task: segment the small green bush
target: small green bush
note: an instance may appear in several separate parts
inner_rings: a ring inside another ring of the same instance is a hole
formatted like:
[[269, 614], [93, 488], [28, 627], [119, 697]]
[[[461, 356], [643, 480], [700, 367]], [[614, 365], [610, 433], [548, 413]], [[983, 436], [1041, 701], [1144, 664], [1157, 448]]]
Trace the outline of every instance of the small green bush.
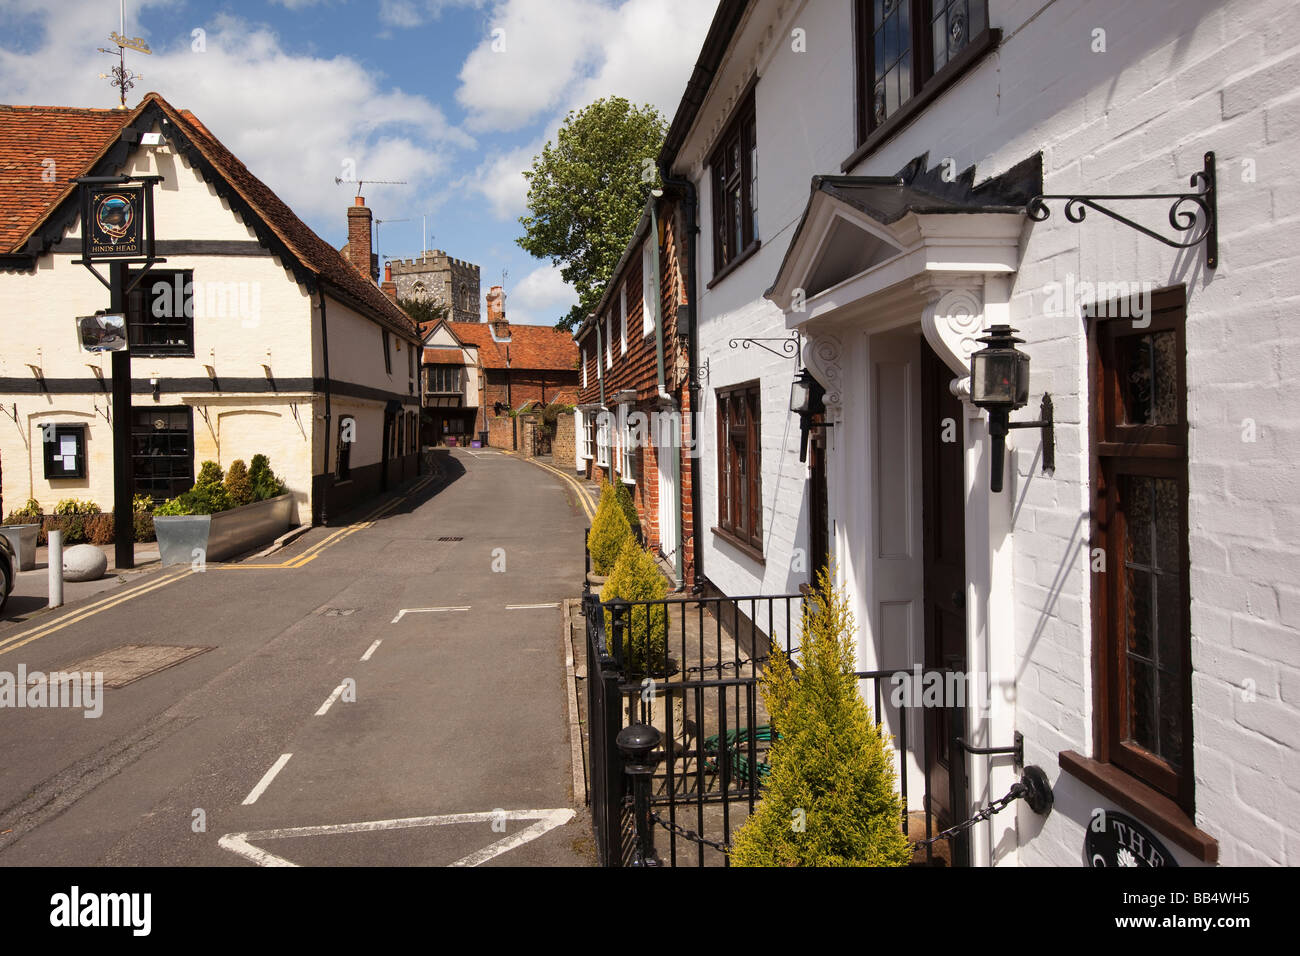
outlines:
[[20, 524], [41, 523], [43, 512], [41, 505], [34, 499], [28, 499], [24, 507], [10, 512], [9, 516], [5, 519], [4, 524]]
[[588, 550], [591, 556], [593, 572], [599, 575], [610, 574], [626, 542], [634, 539], [625, 514], [616, 499], [616, 493], [608, 482], [602, 482], [601, 495], [588, 537]]
[[254, 501], [266, 500], [284, 494], [287, 489], [285, 484], [270, 468], [267, 456], [263, 454], [257, 454], [253, 458], [249, 467], [248, 476], [252, 486]]
[[776, 735], [768, 756], [771, 771], [760, 803], [735, 836], [730, 862], [737, 866], [905, 866], [912, 858], [912, 849], [901, 829], [903, 807], [896, 788], [896, 776], [884, 735], [858, 691], [854, 662], [855, 624], [846, 593], [835, 588], [828, 570], [821, 570], [816, 591], [805, 600], [802, 618], [801, 669], [796, 676], [782, 652], [775, 647], [759, 686]]
[[[663, 675], [667, 670], [666, 654], [668, 622], [667, 605], [633, 606], [624, 618], [626, 625], [623, 634], [623, 659], [626, 670], [633, 673]], [[602, 603], [618, 599], [629, 601], [657, 601], [667, 597], [668, 586], [653, 557], [629, 536], [600, 595]], [[614, 640], [612, 613], [605, 611], [605, 622], [608, 639]]]
[[233, 506], [237, 507], [251, 503], [254, 499], [254, 490], [245, 461], [238, 459], [232, 462], [225, 477], [225, 490]]
[[195, 483], [195, 487], [206, 485], [221, 484], [224, 479], [224, 474], [219, 464], [213, 461], [206, 461], [202, 463], [200, 471]]

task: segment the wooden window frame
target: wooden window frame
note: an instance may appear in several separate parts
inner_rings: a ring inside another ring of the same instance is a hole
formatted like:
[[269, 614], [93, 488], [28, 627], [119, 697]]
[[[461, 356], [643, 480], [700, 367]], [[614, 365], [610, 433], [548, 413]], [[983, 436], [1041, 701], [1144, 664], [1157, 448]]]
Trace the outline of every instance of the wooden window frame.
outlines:
[[[758, 234], [754, 185], [756, 178], [756, 135], [755, 78], [751, 80], [728, 121], [726, 127], [715, 143], [709, 158], [709, 176], [712, 213], [713, 277], [708, 287], [719, 281], [756, 253], [761, 244]], [[731, 250], [723, 240], [724, 217], [730, 227], [730, 217], [723, 214], [730, 204], [726, 199], [738, 191], [741, 204], [741, 248]], [[728, 171], [726, 157], [733, 145], [739, 149], [739, 165], [735, 170]]]
[[[1093, 500], [1093, 547], [1102, 549], [1106, 571], [1092, 573], [1093, 643], [1096, 761], [1113, 766], [1141, 785], [1175, 803], [1190, 819], [1194, 812], [1194, 792], [1188, 495], [1186, 350], [1186, 295], [1182, 286], [1153, 294], [1146, 324], [1138, 325], [1132, 318], [1090, 318], [1088, 332], [1090, 399], [1090, 482]], [[1126, 686], [1127, 655], [1122, 644], [1124, 632], [1119, 625], [1119, 609], [1126, 606], [1124, 555], [1126, 527], [1119, 495], [1122, 474], [1175, 480], [1179, 487], [1179, 569], [1180, 661], [1182, 744], [1180, 768], [1124, 738], [1123, 729], [1129, 716], [1121, 689]], [[1176, 380], [1177, 422], [1171, 425], [1123, 425], [1117, 344], [1122, 339], [1163, 331], [1174, 331], [1178, 364]], [[1088, 310], [1091, 316], [1117, 316], [1119, 308], [1098, 306]]]
[[[336, 482], [351, 481], [350, 464], [351, 447], [355, 442], [356, 419], [351, 415], [343, 415], [339, 417], [338, 432], [338, 446], [335, 472]], [[348, 421], [352, 422], [352, 429], [353, 441], [344, 441], [345, 425]]]
[[969, 0], [981, 3], [984, 9], [984, 27], [968, 39], [964, 46], [939, 69], [934, 69], [931, 24], [934, 7], [943, 0], [897, 0], [908, 7], [910, 20], [911, 94], [880, 122], [874, 116], [874, 0], [854, 0], [855, 118], [858, 148], [841, 164], [841, 171], [847, 172], [880, 145], [914, 120], [930, 103], [997, 46], [1001, 39], [1001, 31], [989, 25], [988, 0]]
[[[712, 531], [728, 540], [759, 561], [763, 561], [763, 524], [761, 414], [762, 389], [760, 381], [750, 382], [717, 389], [718, 522]], [[743, 454], [747, 469], [748, 480], [742, 488], [736, 444], [743, 438]], [[742, 406], [746, 412], [743, 425], [736, 425], [735, 411]]]
[[[152, 269], [127, 296], [127, 331], [130, 353], [137, 357], [194, 357], [194, 269]], [[184, 301], [180, 308], [180, 314], [169, 321], [161, 321], [154, 313], [155, 286], [164, 282], [169, 288], [169, 294], [174, 294], [177, 275], [182, 277], [181, 285]], [[143, 331], [171, 327], [183, 341], [172, 343], [148, 343], [140, 341]]]

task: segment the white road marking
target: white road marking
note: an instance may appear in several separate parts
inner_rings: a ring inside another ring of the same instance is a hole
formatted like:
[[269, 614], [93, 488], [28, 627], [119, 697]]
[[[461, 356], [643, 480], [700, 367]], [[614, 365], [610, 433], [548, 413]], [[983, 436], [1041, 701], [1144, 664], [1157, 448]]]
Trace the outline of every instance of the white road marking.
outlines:
[[315, 714], [315, 716], [321, 716], [325, 714], [336, 700], [340, 697], [347, 684], [341, 684], [336, 687], [332, 693], [321, 706]]
[[496, 811], [442, 815], [341, 824], [277, 829], [226, 834], [218, 840], [218, 845], [262, 866], [298, 866], [291, 861], [253, 845], [252, 840], [262, 841], [295, 837], [381, 831], [408, 828], [480, 823], [491, 823], [497, 820], [537, 821], [531, 825], [454, 862], [450, 866], [477, 866], [569, 822], [575, 815], [574, 809], [562, 809]]
[[557, 608], [561, 605], [557, 602], [549, 603], [524, 604], [514, 605], [506, 605], [506, 610], [525, 609]]
[[283, 769], [293, 754], [287, 753], [281, 755], [243, 801], [243, 805], [252, 805], [262, 795], [276, 776]]
[[380, 645], [382, 643], [382, 639], [377, 639], [363, 655], [359, 660], [363, 662], [368, 661]]
[[457, 607], [413, 608], [401, 609], [390, 623], [394, 624], [399, 622], [403, 616], [409, 613], [428, 613], [451, 612], [462, 612], [470, 610], [472, 606], [459, 606]]

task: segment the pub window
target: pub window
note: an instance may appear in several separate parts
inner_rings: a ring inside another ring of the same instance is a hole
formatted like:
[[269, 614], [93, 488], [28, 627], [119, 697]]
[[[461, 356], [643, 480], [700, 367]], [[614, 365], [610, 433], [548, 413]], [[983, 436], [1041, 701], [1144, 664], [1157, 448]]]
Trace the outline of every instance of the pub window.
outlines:
[[44, 465], [44, 478], [49, 479], [86, 478], [86, 426], [82, 424], [56, 424], [50, 423], [41, 425]]
[[429, 389], [430, 393], [451, 394], [460, 392], [460, 385], [461, 367], [450, 365], [429, 366]]
[[392, 366], [390, 344], [390, 333], [386, 330], [382, 330], [382, 343], [386, 373], [391, 376], [392, 372]]
[[760, 387], [757, 382], [717, 391], [719, 467], [718, 529], [745, 545], [762, 552], [761, 433]]
[[[194, 286], [192, 270], [152, 270], [127, 296], [128, 347], [135, 356], [194, 356]], [[212, 287], [211, 318], [219, 320], [239, 313], [238, 293], [225, 288], [234, 283], [217, 283]], [[229, 302], [229, 296], [235, 296], [235, 302]]]
[[[1126, 318], [1092, 318], [1090, 324], [1092, 485], [1094, 508], [1094, 547], [1102, 548], [1105, 570], [1093, 570], [1094, 626], [1099, 761], [1112, 765], [1172, 799], [1190, 815], [1193, 809], [1187, 438], [1185, 347], [1185, 292], [1182, 287], [1154, 294], [1148, 323]], [[1088, 310], [1092, 316], [1129, 315], [1113, 304]]]
[[344, 416], [339, 419], [339, 431], [336, 476], [338, 481], [350, 480], [350, 456], [352, 444], [355, 438], [355, 421], [353, 417]]
[[758, 244], [756, 193], [756, 131], [754, 98], [752, 90], [739, 107], [719, 141], [710, 159], [712, 185], [714, 270], [715, 275], [757, 248]]
[[174, 497], [190, 489], [194, 482], [194, 456], [192, 410], [189, 406], [174, 406], [133, 409], [131, 419], [132, 466], [135, 494], [147, 494], [156, 502]]
[[858, 88], [858, 135], [859, 143], [897, 114], [910, 100], [934, 86], [936, 92], [970, 60], [960, 55], [969, 48], [984, 47], [997, 36], [988, 29], [987, 0], [858, 0], [856, 17]]

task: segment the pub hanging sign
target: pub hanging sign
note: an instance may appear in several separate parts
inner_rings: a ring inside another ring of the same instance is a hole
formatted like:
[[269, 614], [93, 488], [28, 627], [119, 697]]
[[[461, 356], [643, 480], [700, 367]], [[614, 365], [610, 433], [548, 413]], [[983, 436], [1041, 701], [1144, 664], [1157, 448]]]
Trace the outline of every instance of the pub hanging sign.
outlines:
[[83, 260], [87, 262], [124, 259], [145, 260], [153, 257], [152, 182], [129, 182], [85, 184], [82, 195]]

